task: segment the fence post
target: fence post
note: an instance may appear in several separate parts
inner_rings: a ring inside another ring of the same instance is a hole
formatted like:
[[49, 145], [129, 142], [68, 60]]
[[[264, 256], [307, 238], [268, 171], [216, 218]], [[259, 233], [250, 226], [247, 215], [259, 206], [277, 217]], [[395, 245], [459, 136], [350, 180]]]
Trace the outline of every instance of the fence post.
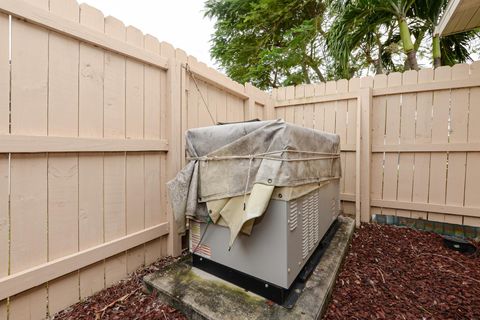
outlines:
[[370, 200], [371, 184], [370, 180], [371, 154], [371, 124], [372, 102], [372, 89], [370, 83], [367, 83], [368, 87], [364, 87], [360, 89], [361, 125], [360, 158], [360, 193], [361, 199], [360, 218], [361, 222], [369, 222], [371, 217], [370, 210]]
[[[168, 58], [168, 63], [169, 67], [167, 72], [166, 83], [167, 94], [166, 117], [166, 125], [169, 148], [167, 155], [166, 171], [167, 180], [173, 179], [177, 173], [181, 170], [182, 156], [182, 117], [182, 97], [181, 93], [182, 87], [182, 82], [185, 77], [182, 78], [183, 69], [182, 65], [186, 60], [186, 56], [177, 51], [170, 45], [166, 43], [161, 43], [161, 51], [162, 55]], [[169, 223], [169, 229], [168, 242], [167, 246], [169, 255], [176, 256], [181, 255], [181, 238], [177, 231], [171, 203], [167, 196], [166, 211]]]

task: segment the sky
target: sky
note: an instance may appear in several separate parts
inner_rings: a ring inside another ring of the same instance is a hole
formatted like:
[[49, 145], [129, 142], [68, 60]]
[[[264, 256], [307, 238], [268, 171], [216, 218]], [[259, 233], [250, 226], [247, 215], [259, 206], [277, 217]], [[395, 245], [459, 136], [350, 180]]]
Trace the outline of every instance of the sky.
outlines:
[[204, 0], [83, 0], [78, 2], [84, 2], [102, 11], [105, 16], [112, 16], [122, 21], [127, 26], [131, 25], [139, 29], [144, 33], [154, 36], [161, 41], [165, 41], [171, 43], [174, 47], [182, 49], [199, 60], [210, 66], [215, 67], [209, 53], [210, 45], [210, 38], [213, 31], [213, 22], [204, 17]]

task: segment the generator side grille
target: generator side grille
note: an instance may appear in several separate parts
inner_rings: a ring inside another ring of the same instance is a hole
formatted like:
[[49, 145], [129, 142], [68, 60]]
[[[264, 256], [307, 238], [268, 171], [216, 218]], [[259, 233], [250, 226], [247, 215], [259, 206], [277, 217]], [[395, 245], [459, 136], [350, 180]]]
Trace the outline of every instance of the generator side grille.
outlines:
[[298, 224], [298, 217], [297, 200], [294, 200], [290, 201], [290, 206], [289, 225], [289, 230], [291, 231], [295, 230]]
[[314, 240], [314, 244], [316, 244], [319, 242], [320, 238], [319, 231], [320, 233], [319, 224], [319, 220], [320, 200], [320, 192], [318, 189], [315, 193], [314, 197], [312, 197], [313, 201], [312, 208], [313, 215], [314, 217], [313, 221], [314, 229], [314, 236], [313, 234]]
[[302, 210], [301, 215], [302, 213], [302, 258], [304, 259], [308, 256], [309, 248], [309, 216], [310, 216], [308, 208], [308, 199], [304, 198], [302, 202]]
[[318, 190], [309, 194], [302, 199], [301, 209], [302, 221], [302, 257], [306, 258], [310, 252], [314, 249], [319, 240], [319, 219], [318, 215], [319, 213], [319, 192]]

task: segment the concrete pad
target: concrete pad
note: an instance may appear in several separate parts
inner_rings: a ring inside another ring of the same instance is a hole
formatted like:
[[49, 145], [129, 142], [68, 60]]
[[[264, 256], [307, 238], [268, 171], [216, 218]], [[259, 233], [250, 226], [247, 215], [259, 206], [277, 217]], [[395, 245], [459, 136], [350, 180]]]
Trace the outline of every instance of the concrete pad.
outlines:
[[156, 292], [161, 300], [183, 312], [190, 319], [215, 320], [238, 319], [319, 319], [328, 303], [329, 297], [334, 286], [336, 277], [346, 252], [354, 230], [354, 220], [346, 217], [339, 217], [339, 228], [331, 241], [314, 271], [306, 283], [305, 287], [294, 308], [288, 310], [278, 305], [272, 303], [266, 299], [202, 271], [192, 267], [184, 260], [173, 265], [169, 268], [160, 272], [149, 275], [144, 278], [146, 288], [151, 292]]

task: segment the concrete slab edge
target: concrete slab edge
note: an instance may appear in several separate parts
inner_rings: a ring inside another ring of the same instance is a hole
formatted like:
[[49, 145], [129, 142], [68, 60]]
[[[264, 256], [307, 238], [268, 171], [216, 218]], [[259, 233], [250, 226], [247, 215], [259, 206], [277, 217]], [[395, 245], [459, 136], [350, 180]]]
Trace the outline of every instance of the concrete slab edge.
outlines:
[[[320, 262], [311, 277], [307, 282], [307, 288], [310, 281], [313, 285], [309, 293], [305, 292], [305, 296], [310, 295], [309, 299], [305, 298], [302, 302], [302, 296], [297, 304], [299, 309], [309, 307], [310, 309], [310, 319], [321, 319], [326, 311], [328, 304], [329, 304], [337, 276], [341, 268], [354, 232], [355, 226], [354, 220], [348, 217], [339, 216], [340, 227], [327, 248]], [[165, 274], [176, 265], [186, 260], [182, 260], [162, 271], [144, 277], [144, 284], [147, 291], [154, 294], [163, 302], [181, 311], [186, 315], [188, 319], [197, 320], [209, 320], [211, 318], [193, 305], [187, 303], [164, 288], [156, 285], [154, 280]], [[275, 305], [277, 310], [276, 315], [284, 319], [293, 319], [298, 317], [298, 313], [295, 310], [296, 307], [290, 311]], [[313, 309], [311, 298], [320, 298], [322, 301], [315, 301], [316, 307]]]

